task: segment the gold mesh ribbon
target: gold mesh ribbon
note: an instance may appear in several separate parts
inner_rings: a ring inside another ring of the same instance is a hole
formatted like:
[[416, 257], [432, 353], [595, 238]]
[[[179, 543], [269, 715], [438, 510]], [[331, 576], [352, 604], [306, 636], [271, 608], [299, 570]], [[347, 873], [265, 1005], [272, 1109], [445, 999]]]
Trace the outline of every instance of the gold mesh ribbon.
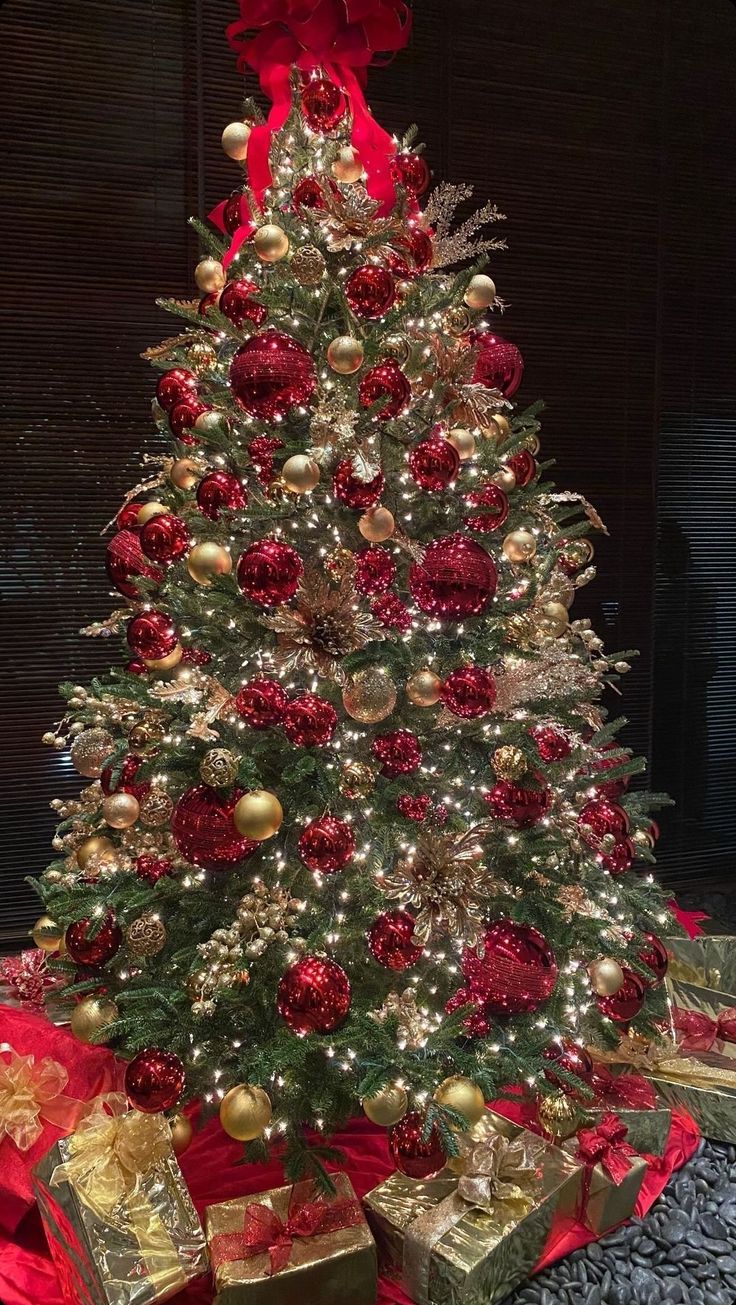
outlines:
[[77, 1099], [63, 1094], [68, 1082], [68, 1073], [61, 1064], [46, 1056], [37, 1062], [33, 1054], [20, 1055], [9, 1044], [1, 1043], [0, 1049], [0, 1142], [5, 1135], [11, 1138], [21, 1151], [27, 1151], [41, 1136], [46, 1122], [68, 1131], [73, 1128], [83, 1103]]

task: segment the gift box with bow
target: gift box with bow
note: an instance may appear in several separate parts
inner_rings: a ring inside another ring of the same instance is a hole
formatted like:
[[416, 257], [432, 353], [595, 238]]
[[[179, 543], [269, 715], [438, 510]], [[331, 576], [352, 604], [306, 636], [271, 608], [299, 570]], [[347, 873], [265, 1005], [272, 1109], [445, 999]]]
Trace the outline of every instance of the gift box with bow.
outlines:
[[663, 940], [670, 955], [668, 978], [680, 982], [690, 983], [725, 993], [736, 993], [736, 935], [703, 935], [693, 938], [668, 937]]
[[206, 1214], [207, 1234], [219, 1305], [304, 1305], [317, 1301], [322, 1305], [374, 1305], [377, 1291], [376, 1248], [359, 1202], [346, 1175], [333, 1175], [336, 1190], [332, 1197], [321, 1195], [310, 1181], [208, 1206]]
[[488, 1110], [469, 1135], [461, 1138], [462, 1154], [457, 1173], [446, 1170], [433, 1179], [419, 1182], [397, 1174], [371, 1191], [364, 1200], [377, 1241], [382, 1268], [400, 1278], [404, 1288], [419, 1305], [451, 1305], [499, 1300], [531, 1272], [544, 1252], [551, 1247], [571, 1228], [579, 1201], [582, 1171], [574, 1159], [534, 1134]]
[[671, 1128], [671, 1109], [660, 1100], [651, 1082], [641, 1075], [633, 1073], [612, 1072], [607, 1066], [600, 1064], [596, 1067], [594, 1083], [598, 1097], [598, 1104], [594, 1107], [586, 1107], [586, 1119], [589, 1124], [596, 1127], [607, 1114], [615, 1114], [627, 1128], [627, 1141], [637, 1152], [655, 1156], [663, 1155]]
[[590, 1230], [600, 1235], [628, 1219], [633, 1213], [647, 1170], [646, 1160], [637, 1153], [627, 1140], [627, 1127], [616, 1115], [607, 1112], [594, 1127], [582, 1130], [567, 1145], [584, 1168], [580, 1217]]
[[59, 1140], [34, 1170], [34, 1185], [44, 1226], [65, 1299], [72, 1305], [142, 1305], [167, 1299], [208, 1269], [205, 1237], [171, 1147], [169, 1125], [163, 1116], [129, 1110], [122, 1094], [109, 1094], [96, 1100], [70, 1136]]

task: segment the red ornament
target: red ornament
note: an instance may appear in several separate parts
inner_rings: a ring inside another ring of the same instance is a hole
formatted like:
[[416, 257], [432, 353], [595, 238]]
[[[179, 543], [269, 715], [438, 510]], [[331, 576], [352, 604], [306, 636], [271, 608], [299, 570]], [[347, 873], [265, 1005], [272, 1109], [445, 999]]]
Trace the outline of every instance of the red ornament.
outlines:
[[413, 263], [417, 273], [424, 271], [430, 266], [434, 253], [433, 244], [430, 234], [422, 228], [414, 227], [402, 242], [408, 246]]
[[654, 978], [648, 981], [650, 987], [660, 983], [664, 980], [668, 968], [669, 957], [666, 947], [658, 936], [650, 932], [647, 932], [643, 935], [646, 941], [646, 945], [638, 954], [638, 960], [654, 973]]
[[403, 971], [414, 965], [422, 955], [422, 948], [413, 941], [415, 922], [414, 917], [404, 910], [384, 911], [374, 922], [368, 931], [367, 938], [370, 951], [375, 960], [383, 967], [395, 971]]
[[179, 799], [174, 810], [171, 827], [177, 849], [187, 860], [208, 870], [227, 869], [244, 861], [260, 844], [241, 836], [234, 825], [233, 812], [242, 792], [236, 789], [226, 796], [203, 783], [189, 788]]
[[310, 822], [305, 828], [298, 842], [298, 852], [301, 860], [310, 870], [324, 874], [332, 874], [342, 869], [351, 859], [355, 851], [355, 838], [351, 825], [327, 814]]
[[142, 854], [135, 861], [136, 874], [140, 877], [147, 880], [152, 886], [160, 879], [173, 874], [173, 864], [168, 858], [155, 856], [147, 854]]
[[407, 819], [420, 823], [424, 821], [432, 804], [429, 795], [422, 795], [412, 796], [404, 793], [397, 798], [396, 806], [399, 813]]
[[275, 726], [281, 722], [288, 703], [286, 691], [278, 681], [264, 677], [252, 680], [239, 690], [235, 698], [235, 706], [238, 713], [252, 728], [260, 730]]
[[531, 453], [527, 450], [522, 450], [506, 460], [506, 464], [514, 473], [517, 487], [525, 487], [533, 480], [537, 472], [537, 464]]
[[460, 458], [456, 449], [447, 439], [440, 437], [430, 437], [420, 442], [413, 448], [408, 457], [409, 468], [413, 479], [422, 488], [429, 492], [437, 492], [448, 487], [455, 479], [460, 468]]
[[389, 588], [396, 576], [396, 566], [390, 554], [386, 549], [376, 546], [369, 546], [359, 550], [354, 556], [355, 564], [354, 584], [358, 592], [363, 595], [378, 595]]
[[432, 1178], [444, 1168], [446, 1160], [437, 1126], [433, 1125], [427, 1141], [423, 1140], [425, 1121], [424, 1115], [416, 1110], [408, 1113], [397, 1123], [390, 1128], [388, 1133], [389, 1151], [393, 1163], [401, 1173], [412, 1179], [425, 1180]]
[[412, 622], [411, 614], [402, 601], [393, 594], [385, 594], [374, 599], [370, 606], [373, 614], [385, 628], [394, 628], [405, 634], [411, 628]]
[[[590, 770], [596, 774], [603, 773], [624, 763], [629, 760], [628, 754], [623, 754], [619, 744], [612, 742], [604, 746], [604, 751], [608, 754], [613, 751], [616, 755], [601, 755], [590, 764]], [[628, 775], [621, 778], [596, 782], [595, 786], [598, 793], [614, 802], [627, 791], [630, 781]]]
[[178, 641], [178, 633], [175, 625], [169, 616], [163, 612], [154, 609], [141, 612], [132, 618], [128, 623], [126, 634], [127, 641], [132, 651], [145, 660], [157, 660], [171, 654]]
[[277, 450], [283, 447], [283, 440], [267, 436], [256, 436], [248, 446], [248, 453], [253, 463], [257, 469], [258, 479], [267, 488], [273, 478], [274, 455]]
[[123, 505], [116, 517], [115, 522], [118, 530], [129, 530], [138, 532], [140, 528], [138, 524], [138, 515], [143, 504], [138, 501], [132, 501]]
[[188, 550], [190, 543], [189, 531], [181, 518], [169, 513], [163, 513], [148, 520], [140, 531], [140, 545], [145, 555], [155, 561], [165, 563], [173, 561], [180, 557]]
[[330, 742], [334, 734], [338, 720], [336, 711], [329, 702], [313, 693], [306, 693], [294, 699], [287, 707], [282, 718], [283, 728], [290, 741], [298, 746], [305, 747], [324, 746]]
[[393, 276], [387, 269], [376, 264], [369, 264], [358, 267], [349, 277], [345, 285], [345, 294], [351, 309], [359, 318], [376, 319], [382, 317], [394, 304], [396, 297], [396, 288]]
[[268, 310], [264, 305], [253, 300], [253, 293], [257, 294], [259, 288], [255, 282], [245, 278], [227, 283], [220, 294], [219, 303], [220, 310], [236, 327], [241, 328], [249, 321], [256, 327], [260, 327], [267, 316]]
[[395, 154], [392, 164], [395, 177], [404, 188], [416, 196], [423, 194], [428, 187], [431, 176], [429, 167], [423, 155], [407, 151]]
[[381, 763], [381, 773], [385, 776], [392, 778], [415, 771], [421, 765], [422, 755], [419, 741], [413, 732], [401, 729], [377, 736], [371, 746], [371, 752]]
[[288, 544], [276, 538], [266, 538], [252, 544], [240, 557], [237, 566], [237, 581], [242, 592], [251, 602], [264, 607], [280, 606], [289, 600], [296, 592], [303, 572], [303, 564], [297, 552]]
[[180, 1099], [185, 1086], [185, 1071], [183, 1063], [177, 1055], [156, 1047], [150, 1047], [139, 1052], [127, 1065], [125, 1073], [125, 1090], [130, 1104], [141, 1113], [157, 1113], [174, 1107]]
[[[543, 1052], [543, 1058], [557, 1067], [581, 1080], [582, 1084], [592, 1089], [594, 1082], [595, 1066], [593, 1060], [585, 1049], [568, 1039], [550, 1044]], [[563, 1079], [552, 1069], [545, 1069], [544, 1073], [547, 1080], [573, 1098], [584, 1103], [589, 1102], [589, 1095], [583, 1090], [575, 1088]]]
[[624, 873], [631, 867], [636, 855], [636, 850], [632, 841], [627, 837], [616, 841], [611, 849], [607, 851], [599, 850], [595, 859], [614, 876]]
[[218, 305], [220, 292], [214, 291], [203, 296], [199, 302], [198, 308], [198, 312], [202, 317], [207, 317], [210, 309]]
[[178, 402], [169, 414], [169, 425], [172, 433], [176, 439], [185, 444], [191, 445], [197, 443], [197, 437], [191, 432], [198, 417], [208, 410], [208, 405], [203, 402], [195, 395]]
[[435, 540], [426, 548], [422, 561], [412, 564], [409, 574], [409, 585], [412, 596], [421, 610], [433, 616], [460, 620], [481, 613], [487, 609], [496, 591], [497, 573], [492, 559], [480, 545], [462, 535], [451, 535]]
[[533, 727], [528, 731], [535, 743], [541, 760], [545, 762], [558, 762], [568, 757], [572, 751], [572, 744], [566, 734], [562, 730], [547, 724], [541, 724]]
[[125, 667], [126, 672], [130, 674], [143, 675], [148, 674], [148, 669], [145, 664], [141, 659], [134, 658], [129, 660]]
[[328, 959], [315, 956], [308, 956], [298, 961], [285, 972], [279, 984], [277, 998], [277, 1009], [291, 1031], [299, 1035], [314, 1033], [325, 1034], [335, 1030], [346, 1020], [350, 1007], [351, 990], [347, 975], [339, 965]]
[[480, 512], [475, 512], [465, 518], [465, 525], [478, 533], [489, 533], [498, 529], [506, 522], [509, 512], [509, 502], [507, 496], [501, 488], [493, 484], [489, 484], [480, 489], [467, 495], [465, 501], [469, 506], [484, 509]]
[[624, 982], [615, 994], [608, 996], [596, 998], [598, 1007], [602, 1014], [617, 1023], [627, 1023], [639, 1013], [644, 1003], [646, 992], [646, 986], [642, 979], [632, 971], [624, 968]]
[[323, 77], [308, 80], [301, 93], [301, 106], [302, 114], [307, 124], [313, 131], [323, 133], [331, 132], [343, 118], [346, 110], [346, 102], [343, 93], [335, 83]]
[[156, 397], [159, 404], [166, 412], [170, 412], [176, 404], [188, 397], [196, 396], [198, 381], [194, 373], [184, 368], [174, 368], [162, 374], [157, 382]]
[[368, 482], [362, 480], [355, 474], [352, 461], [347, 458], [338, 464], [333, 477], [333, 490], [337, 499], [348, 507], [361, 511], [376, 505], [380, 500], [385, 484], [383, 473], [379, 470], [376, 476]]
[[540, 932], [531, 926], [504, 919], [489, 925], [483, 937], [482, 954], [478, 948], [464, 950], [461, 963], [462, 971], [472, 992], [488, 1014], [501, 1016], [537, 1010], [550, 996], [557, 982], [558, 968], [555, 956], [548, 942]]
[[516, 346], [499, 335], [489, 332], [479, 332], [472, 337], [478, 351], [473, 377], [473, 381], [489, 388], [499, 390], [504, 397], [511, 398], [516, 392], [521, 384], [524, 368], [522, 355]]
[[139, 800], [148, 792], [151, 786], [150, 781], [144, 780], [136, 782], [136, 775], [143, 763], [143, 758], [134, 754], [129, 754], [124, 760], [120, 768], [117, 780], [113, 781], [113, 766], [109, 765], [102, 770], [100, 777], [100, 783], [103, 793], [107, 796], [117, 792], [126, 792], [134, 796]]
[[65, 934], [65, 941], [67, 953], [76, 964], [97, 967], [102, 966], [112, 959], [117, 952], [122, 942], [122, 931], [118, 925], [113, 912], [108, 912], [94, 936], [88, 937], [93, 922], [88, 919], [77, 920], [69, 925]]
[[150, 565], [142, 550], [138, 533], [130, 529], [123, 529], [111, 538], [106, 547], [105, 567], [109, 579], [116, 589], [127, 598], [134, 599], [140, 596], [134, 581], [140, 578], [150, 579], [158, 583], [163, 577], [160, 569]]
[[244, 508], [247, 504], [247, 495], [240, 481], [234, 474], [224, 471], [217, 471], [209, 474], [202, 479], [197, 486], [196, 497], [199, 510], [211, 520], [218, 520], [222, 510], [234, 511]]
[[329, 184], [330, 189], [336, 194], [338, 188], [333, 181], [321, 180], [312, 175], [307, 175], [298, 182], [293, 191], [292, 200], [294, 207], [320, 210], [326, 208], [323, 185]]
[[190, 647], [184, 650], [181, 662], [182, 665], [188, 666], [192, 665], [197, 666], [204, 666], [209, 664], [212, 660], [212, 655], [206, 650], [194, 647]]
[[496, 700], [496, 686], [494, 677], [488, 669], [472, 665], [458, 667], [452, 671], [443, 684], [440, 691], [441, 702], [454, 714], [465, 719], [475, 719], [485, 716], [493, 707]]
[[578, 816], [578, 825], [582, 839], [597, 851], [600, 847], [601, 841], [606, 835], [611, 835], [618, 840], [623, 838], [628, 834], [630, 823], [626, 811], [616, 803], [604, 798], [596, 798], [587, 802]]
[[235, 399], [246, 412], [255, 417], [268, 422], [285, 417], [294, 406], [306, 403], [314, 391], [316, 382], [314, 361], [306, 348], [290, 336], [273, 328], [251, 338], [234, 355], [230, 369], [230, 382]]
[[225, 231], [231, 236], [250, 219], [250, 214], [244, 202], [245, 196], [239, 191], [235, 191], [225, 203], [222, 213], [222, 221]]
[[367, 371], [361, 380], [359, 386], [359, 400], [362, 406], [368, 408], [385, 399], [386, 403], [376, 411], [375, 416], [381, 420], [388, 420], [397, 416], [405, 409], [411, 398], [411, 386], [404, 373], [393, 360], [386, 360]]
[[524, 787], [510, 781], [502, 780], [497, 782], [485, 798], [495, 818], [518, 828], [527, 828], [539, 822], [550, 808], [551, 796], [549, 790], [543, 787], [537, 788]]

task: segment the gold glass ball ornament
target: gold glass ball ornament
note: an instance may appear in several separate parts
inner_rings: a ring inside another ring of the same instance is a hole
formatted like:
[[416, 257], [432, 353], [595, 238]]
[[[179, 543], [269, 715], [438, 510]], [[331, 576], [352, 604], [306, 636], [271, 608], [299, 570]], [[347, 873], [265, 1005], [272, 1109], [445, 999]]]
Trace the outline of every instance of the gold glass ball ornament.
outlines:
[[141, 527], [156, 516], [167, 514], [170, 509], [158, 501], [150, 501], [141, 505], [136, 517], [136, 522], [137, 526]]
[[445, 330], [452, 336], [456, 338], [461, 336], [469, 329], [471, 322], [470, 314], [465, 307], [459, 306], [453, 306], [444, 313], [442, 320], [442, 324]]
[[472, 309], [481, 310], [491, 306], [494, 302], [496, 295], [496, 288], [492, 279], [484, 274], [474, 274], [465, 292], [464, 301]]
[[106, 760], [114, 750], [114, 739], [108, 731], [102, 728], [89, 728], [76, 736], [71, 746], [70, 755], [72, 763], [79, 774], [86, 778], [93, 779], [99, 778]]
[[512, 492], [516, 486], [516, 477], [512, 468], [504, 465], [491, 475], [490, 479], [492, 483], [496, 485], [506, 493]]
[[408, 1111], [408, 1097], [404, 1088], [394, 1084], [389, 1084], [373, 1096], [362, 1099], [362, 1107], [365, 1114], [370, 1121], [379, 1126], [388, 1128], [399, 1122]]
[[371, 724], [379, 722], [389, 716], [396, 704], [397, 694], [395, 683], [387, 672], [380, 668], [367, 668], [358, 672], [343, 690], [342, 695], [344, 708], [351, 718], [362, 723]]
[[260, 1137], [271, 1122], [272, 1114], [272, 1104], [266, 1092], [260, 1087], [248, 1084], [241, 1084], [234, 1087], [224, 1096], [219, 1109], [219, 1117], [222, 1128], [229, 1137], [239, 1141], [251, 1141]]
[[218, 359], [217, 351], [210, 341], [196, 340], [189, 347], [186, 354], [187, 364], [198, 376], [211, 370], [217, 365]]
[[212, 748], [205, 755], [200, 765], [200, 775], [204, 783], [212, 787], [230, 788], [234, 784], [238, 771], [238, 759], [236, 755], [226, 748]]
[[465, 461], [470, 459], [475, 455], [476, 449], [476, 442], [475, 437], [471, 431], [461, 427], [455, 427], [450, 430], [447, 435], [448, 442], [456, 449], [461, 461]]
[[319, 466], [315, 460], [304, 454], [296, 454], [287, 459], [282, 468], [282, 478], [289, 491], [299, 495], [310, 492], [319, 484], [320, 474]]
[[64, 935], [64, 931], [49, 915], [42, 915], [35, 923], [30, 932], [35, 946], [46, 952], [51, 953], [59, 951]]
[[482, 1117], [485, 1109], [485, 1102], [483, 1094], [477, 1086], [469, 1079], [460, 1075], [455, 1075], [445, 1079], [437, 1088], [434, 1094], [434, 1099], [441, 1105], [456, 1110], [465, 1116], [471, 1126], [475, 1125]]
[[193, 1127], [189, 1118], [182, 1114], [178, 1114], [169, 1120], [172, 1148], [176, 1156], [182, 1155], [188, 1148], [193, 1138]]
[[380, 543], [388, 539], [393, 535], [395, 528], [395, 520], [393, 514], [386, 508], [379, 505], [366, 511], [358, 520], [358, 529], [361, 535], [370, 542]]
[[187, 569], [192, 579], [201, 586], [208, 587], [215, 576], [229, 574], [232, 569], [232, 557], [229, 551], [223, 546], [213, 541], [203, 541], [192, 548], [187, 556]]
[[407, 336], [400, 333], [395, 333], [385, 337], [380, 343], [380, 355], [390, 358], [400, 366], [405, 365], [409, 360], [411, 352], [411, 345]]
[[222, 147], [226, 155], [234, 161], [243, 162], [247, 156], [248, 143], [252, 128], [249, 122], [243, 121], [233, 121], [224, 128], [221, 139]]
[[149, 670], [158, 671], [167, 671], [172, 669], [180, 663], [183, 655], [183, 648], [178, 642], [170, 653], [163, 657], [156, 659], [143, 659], [146, 666]]
[[115, 846], [109, 838], [101, 835], [93, 835], [84, 841], [76, 850], [76, 860], [81, 870], [85, 870], [92, 858], [97, 857], [108, 859], [113, 859], [116, 854]]
[[188, 997], [193, 1001], [200, 999], [205, 989], [208, 985], [210, 977], [209, 972], [205, 969], [198, 969], [189, 973], [184, 983], [184, 987]]
[[563, 1141], [571, 1137], [577, 1132], [581, 1122], [581, 1115], [578, 1105], [571, 1097], [560, 1091], [540, 1099], [537, 1109], [538, 1120], [546, 1136], [556, 1143]]
[[567, 542], [561, 552], [561, 557], [572, 567], [583, 568], [591, 563], [594, 555], [594, 546], [587, 538], [581, 538]]
[[497, 413], [487, 418], [487, 424], [483, 429], [483, 434], [485, 438], [493, 439], [498, 443], [505, 441], [511, 435], [511, 429], [510, 424], [505, 415], [501, 413]]
[[289, 238], [284, 229], [274, 223], [267, 223], [257, 229], [253, 237], [254, 245], [257, 255], [262, 262], [269, 263], [276, 263], [285, 257], [289, 250]]
[[156, 955], [165, 947], [167, 939], [166, 927], [157, 915], [151, 912], [145, 912], [128, 926], [125, 936], [128, 951], [134, 958], [144, 958]]
[[327, 360], [331, 369], [341, 375], [350, 375], [358, 371], [364, 360], [364, 349], [362, 343], [357, 339], [349, 335], [343, 335], [335, 338], [330, 343], [327, 350]]
[[298, 284], [306, 287], [318, 285], [324, 277], [326, 262], [324, 256], [316, 246], [308, 244], [303, 246], [295, 252], [291, 260], [290, 267], [291, 273]]
[[198, 288], [203, 294], [217, 293], [224, 287], [226, 279], [225, 273], [222, 263], [213, 257], [207, 256], [200, 260], [195, 269], [195, 281]]
[[533, 646], [535, 633], [534, 625], [526, 613], [516, 613], [503, 619], [503, 640], [506, 645], [524, 650], [528, 650]]
[[173, 801], [167, 792], [162, 789], [151, 788], [140, 800], [140, 822], [147, 828], [162, 828], [169, 824], [173, 813], [174, 806]]
[[518, 747], [511, 745], [503, 745], [494, 751], [491, 760], [494, 772], [499, 779], [515, 782], [523, 776], [527, 769], [527, 763], [523, 752]]
[[428, 668], [424, 668], [411, 676], [407, 682], [406, 687], [407, 696], [414, 706], [428, 708], [433, 706], [439, 701], [442, 687], [442, 680], [435, 672]]
[[200, 413], [196, 418], [193, 425], [194, 432], [203, 439], [219, 441], [228, 435], [230, 427], [227, 415], [221, 409], [211, 408]]
[[240, 798], [234, 809], [233, 818], [236, 828], [243, 837], [256, 841], [264, 841], [274, 836], [280, 828], [284, 814], [281, 804], [274, 793], [264, 790], [254, 790]]
[[139, 803], [134, 795], [126, 792], [122, 791], [111, 794], [105, 798], [102, 805], [102, 814], [107, 824], [116, 829], [127, 829], [135, 823], [140, 813]]
[[506, 558], [513, 563], [517, 564], [529, 562], [536, 553], [537, 547], [536, 540], [532, 532], [522, 528], [520, 528], [509, 533], [504, 539], [502, 545], [502, 550]]
[[624, 983], [625, 976], [621, 965], [614, 959], [610, 957], [603, 957], [595, 960], [588, 966], [588, 972], [593, 990], [598, 996], [611, 996], [616, 994]]
[[339, 784], [340, 792], [346, 797], [353, 800], [365, 797], [371, 792], [375, 778], [375, 772], [370, 766], [358, 761], [351, 761], [343, 764], [340, 774]]
[[78, 1040], [86, 1044], [103, 1044], [106, 1040], [104, 1033], [119, 1017], [119, 1011], [115, 1002], [108, 998], [92, 995], [82, 998], [74, 1008], [70, 1017], [70, 1030]]
[[190, 490], [195, 486], [203, 473], [197, 462], [190, 458], [182, 458], [174, 461], [169, 470], [169, 478], [174, 486], [182, 490]]
[[565, 633], [568, 628], [569, 618], [568, 610], [562, 602], [551, 601], [545, 603], [535, 618], [535, 624], [540, 633], [552, 638], [558, 638]]
[[363, 164], [356, 150], [349, 145], [341, 148], [332, 164], [332, 174], [338, 181], [348, 184], [356, 182], [363, 176]]

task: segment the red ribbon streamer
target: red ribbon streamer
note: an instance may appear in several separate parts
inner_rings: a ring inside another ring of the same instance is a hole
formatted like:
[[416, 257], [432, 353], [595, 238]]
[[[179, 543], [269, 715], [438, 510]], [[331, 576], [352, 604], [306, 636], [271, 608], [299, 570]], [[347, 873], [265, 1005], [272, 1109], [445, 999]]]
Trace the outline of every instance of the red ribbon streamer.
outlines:
[[637, 1109], [653, 1109], [656, 1104], [656, 1093], [650, 1082], [640, 1075], [626, 1073], [608, 1076], [605, 1081], [605, 1089], [600, 1091], [600, 1102], [603, 1107], [607, 1106], [614, 1112], [616, 1108]]
[[629, 1172], [631, 1165], [630, 1156], [638, 1154], [625, 1140], [628, 1129], [613, 1113], [604, 1116], [596, 1128], [581, 1130], [578, 1136], [578, 1155], [586, 1167], [586, 1202], [589, 1189], [591, 1171], [596, 1164], [600, 1164], [604, 1171], [616, 1185], [620, 1184]]
[[211, 1256], [214, 1267], [237, 1260], [248, 1260], [263, 1254], [269, 1254], [270, 1267], [269, 1276], [280, 1273], [289, 1261], [294, 1240], [332, 1233], [361, 1223], [363, 1217], [359, 1202], [344, 1198], [330, 1202], [321, 1199], [295, 1204], [293, 1195], [286, 1222], [271, 1208], [258, 1202], [245, 1206], [242, 1232], [216, 1234], [211, 1243]]
[[673, 1007], [673, 1023], [679, 1047], [686, 1052], [709, 1052], [718, 1040], [731, 1043], [736, 1042], [736, 1007], [722, 1011], [715, 1020], [703, 1012], [694, 1011]]

